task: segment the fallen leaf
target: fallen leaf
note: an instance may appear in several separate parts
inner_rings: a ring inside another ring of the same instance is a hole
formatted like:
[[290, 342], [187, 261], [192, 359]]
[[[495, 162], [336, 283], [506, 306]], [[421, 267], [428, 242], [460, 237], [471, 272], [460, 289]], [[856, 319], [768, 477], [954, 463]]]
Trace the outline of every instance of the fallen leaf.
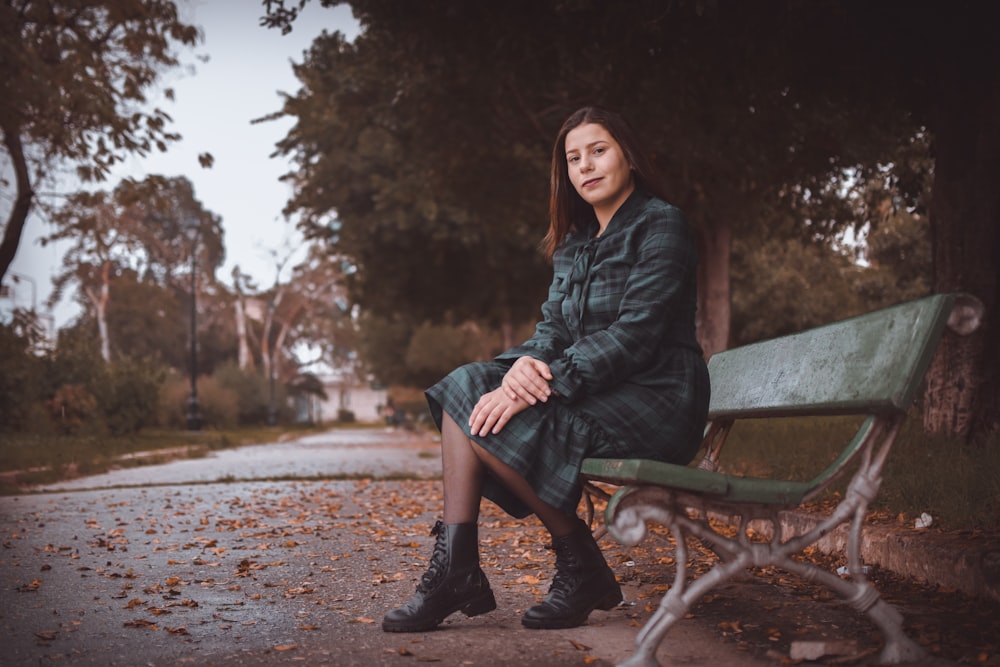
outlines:
[[37, 591], [42, 585], [42, 581], [36, 578], [32, 580], [30, 584], [26, 584], [21, 586], [18, 590], [22, 592], [30, 592]]
[[274, 646], [272, 650], [279, 651], [286, 651], [293, 650], [297, 648], [297, 644], [293, 643], [291, 644], [286, 644]]

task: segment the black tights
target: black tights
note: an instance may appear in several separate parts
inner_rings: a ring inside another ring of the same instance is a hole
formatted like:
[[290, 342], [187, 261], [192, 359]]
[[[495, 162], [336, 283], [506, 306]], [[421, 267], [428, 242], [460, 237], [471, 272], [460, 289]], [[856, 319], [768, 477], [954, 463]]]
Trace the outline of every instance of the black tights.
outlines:
[[442, 420], [442, 450], [445, 524], [477, 522], [485, 476], [489, 473], [533, 511], [553, 537], [565, 536], [573, 531], [577, 520], [575, 516], [566, 514], [541, 500], [524, 477], [469, 438], [449, 414], [444, 413]]

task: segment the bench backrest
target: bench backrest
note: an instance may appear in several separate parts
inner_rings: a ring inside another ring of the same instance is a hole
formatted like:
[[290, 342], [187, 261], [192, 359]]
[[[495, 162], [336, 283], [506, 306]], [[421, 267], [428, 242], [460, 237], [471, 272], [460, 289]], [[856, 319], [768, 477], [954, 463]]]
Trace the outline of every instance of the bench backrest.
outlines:
[[878, 414], [888, 412], [905, 412], [910, 406], [950, 315], [954, 296], [943, 294], [912, 301], [806, 331], [718, 353], [709, 361], [712, 389], [709, 419], [838, 414]]

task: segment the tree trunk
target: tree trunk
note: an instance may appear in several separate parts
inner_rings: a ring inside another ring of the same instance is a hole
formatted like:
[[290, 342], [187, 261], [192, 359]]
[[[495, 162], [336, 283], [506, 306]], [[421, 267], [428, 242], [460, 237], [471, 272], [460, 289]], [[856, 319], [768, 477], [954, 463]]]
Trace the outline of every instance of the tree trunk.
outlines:
[[251, 369], [253, 365], [252, 355], [251, 357], [247, 333], [246, 316], [242, 293], [238, 293], [234, 304], [235, 308], [236, 329], [238, 340], [238, 365], [241, 370]]
[[277, 377], [281, 380], [281, 367], [278, 365], [280, 360], [280, 351], [284, 346], [284, 342], [295, 321], [304, 308], [303, 304], [299, 303], [293, 307], [291, 311], [282, 322], [271, 352], [272, 356], [271, 362], [273, 365]]
[[1000, 277], [1000, 167], [1000, 80], [978, 80], [957, 76], [947, 81], [938, 93], [939, 106], [932, 130], [934, 135], [935, 176], [930, 220], [933, 253], [935, 293], [966, 292], [978, 298], [985, 306], [984, 320], [978, 331], [963, 337], [948, 333], [942, 341], [927, 376], [924, 416], [925, 431], [962, 437], [973, 443], [984, 442], [1000, 432], [1000, 352], [996, 343], [1000, 338], [1000, 321], [997, 317]]
[[730, 257], [732, 234], [731, 227], [727, 224], [721, 224], [714, 227], [707, 225], [700, 226], [697, 231], [699, 259], [698, 270], [698, 293], [697, 334], [706, 359], [728, 347], [731, 314], [730, 283]]
[[22, 235], [24, 226], [34, 198], [34, 193], [31, 185], [29, 173], [18, 129], [3, 125], [4, 142], [10, 157], [16, 180], [16, 197], [4, 229], [3, 237], [0, 243], [0, 282], [6, 274], [16, 254]]
[[104, 261], [101, 271], [101, 284], [99, 292], [95, 292], [90, 287], [86, 288], [86, 293], [95, 311], [95, 317], [98, 327], [101, 355], [105, 362], [110, 362], [111, 357], [110, 352], [109, 331], [107, 321], [107, 306], [110, 294], [110, 262]]

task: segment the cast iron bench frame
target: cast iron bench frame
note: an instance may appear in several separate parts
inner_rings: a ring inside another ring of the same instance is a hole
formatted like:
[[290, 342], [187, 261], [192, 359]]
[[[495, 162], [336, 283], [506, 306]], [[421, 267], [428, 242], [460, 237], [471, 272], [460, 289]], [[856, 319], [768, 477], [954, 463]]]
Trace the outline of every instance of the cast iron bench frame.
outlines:
[[[943, 294], [920, 299], [802, 332], [714, 354], [709, 363], [712, 387], [709, 421], [702, 444], [704, 455], [696, 468], [640, 459], [585, 459], [581, 471], [589, 520], [594, 519], [591, 494], [609, 499], [605, 514], [607, 531], [622, 544], [637, 544], [646, 534], [648, 520], [666, 526], [675, 538], [676, 576], [658, 608], [638, 634], [636, 653], [619, 667], [656, 667], [656, 650], [670, 627], [710, 590], [751, 567], [774, 566], [831, 589], [869, 617], [886, 639], [878, 660], [887, 664], [921, 659], [925, 652], [902, 631], [902, 615], [883, 598], [865, 575], [860, 556], [862, 531], [868, 506], [880, 488], [883, 466], [952, 313], [956, 295]], [[721, 451], [732, 426], [741, 419], [834, 415], [866, 416], [855, 436], [831, 465], [807, 482], [731, 476], [718, 470]], [[829, 514], [804, 534], [783, 538], [779, 513], [795, 509], [824, 491], [854, 464], [858, 466], [841, 500]], [[848, 579], [793, 557], [844, 523], [851, 522], [846, 550]], [[700, 538], [721, 558], [705, 575], [688, 580], [687, 537]], [[739, 518], [735, 538], [713, 529], [708, 516]], [[751, 540], [748, 527], [755, 519], [770, 523], [771, 541]], [[613, 496], [594, 484], [595, 480], [621, 487]]]

